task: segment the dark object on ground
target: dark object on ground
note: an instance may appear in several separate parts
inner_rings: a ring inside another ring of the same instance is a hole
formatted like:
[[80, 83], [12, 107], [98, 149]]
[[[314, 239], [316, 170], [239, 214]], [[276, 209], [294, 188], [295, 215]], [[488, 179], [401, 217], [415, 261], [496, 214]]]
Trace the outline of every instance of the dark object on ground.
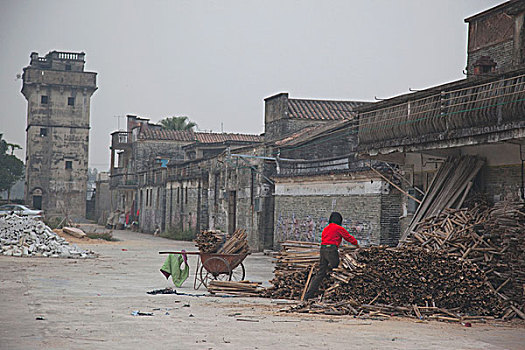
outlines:
[[160, 289], [149, 291], [146, 293], [151, 295], [164, 294], [177, 294], [177, 292], [175, 289], [171, 288], [163, 288], [165, 289]]

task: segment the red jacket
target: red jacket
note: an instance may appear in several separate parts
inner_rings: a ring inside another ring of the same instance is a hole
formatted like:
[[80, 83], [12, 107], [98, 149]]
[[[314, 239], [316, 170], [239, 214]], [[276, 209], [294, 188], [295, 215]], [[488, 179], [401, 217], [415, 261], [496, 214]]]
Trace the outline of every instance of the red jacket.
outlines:
[[323, 229], [322, 233], [322, 237], [321, 244], [324, 245], [335, 245], [339, 247], [343, 237], [347, 241], [354, 245], [358, 245], [357, 239], [348, 233], [348, 231], [344, 228], [334, 223], [331, 223]]

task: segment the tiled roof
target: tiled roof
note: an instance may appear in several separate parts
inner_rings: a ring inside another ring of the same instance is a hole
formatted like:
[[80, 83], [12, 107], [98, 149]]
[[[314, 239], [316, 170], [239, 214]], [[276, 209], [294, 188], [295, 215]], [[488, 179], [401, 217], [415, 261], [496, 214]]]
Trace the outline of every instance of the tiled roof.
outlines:
[[288, 117], [293, 118], [302, 119], [325, 120], [335, 120], [352, 119], [355, 115], [354, 111], [357, 107], [366, 103], [367, 102], [351, 101], [342, 101], [320, 100], [294, 99], [288, 99]]
[[139, 134], [138, 138], [145, 140], [161, 140], [182, 141], [186, 141], [190, 142], [195, 140], [195, 133], [192, 131], [184, 131], [166, 130], [160, 129], [162, 130], [156, 130], [148, 128], [142, 128]]
[[245, 134], [221, 133], [196, 133], [196, 141], [203, 143], [217, 143], [229, 141], [246, 142], [263, 142], [263, 137], [259, 135]]
[[138, 138], [142, 140], [159, 140], [182, 141], [191, 142], [195, 141], [201, 143], [219, 143], [228, 141], [247, 142], [263, 142], [263, 137], [258, 135], [225, 133], [196, 133], [192, 131], [157, 130], [155, 130], [148, 128], [143, 128], [140, 132]]

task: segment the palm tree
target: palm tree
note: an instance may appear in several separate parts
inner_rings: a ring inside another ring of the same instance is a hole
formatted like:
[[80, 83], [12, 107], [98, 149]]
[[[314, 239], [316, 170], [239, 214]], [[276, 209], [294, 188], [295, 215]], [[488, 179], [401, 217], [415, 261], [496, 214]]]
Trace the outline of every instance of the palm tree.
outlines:
[[189, 121], [188, 117], [186, 116], [175, 116], [171, 117], [167, 117], [160, 121], [160, 123], [163, 129], [169, 130], [186, 131], [193, 130], [193, 129], [197, 124], [193, 122]]

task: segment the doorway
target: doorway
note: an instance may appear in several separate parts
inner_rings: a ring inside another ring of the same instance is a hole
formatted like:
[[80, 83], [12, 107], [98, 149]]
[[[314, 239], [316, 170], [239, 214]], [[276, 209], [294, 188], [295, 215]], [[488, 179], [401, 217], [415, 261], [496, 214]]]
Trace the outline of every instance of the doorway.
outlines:
[[33, 195], [32, 198], [32, 207], [35, 209], [41, 210], [42, 208], [42, 196], [40, 195]]
[[236, 228], [236, 191], [230, 191], [228, 201], [229, 199], [228, 208], [228, 232], [232, 234], [235, 232]]

